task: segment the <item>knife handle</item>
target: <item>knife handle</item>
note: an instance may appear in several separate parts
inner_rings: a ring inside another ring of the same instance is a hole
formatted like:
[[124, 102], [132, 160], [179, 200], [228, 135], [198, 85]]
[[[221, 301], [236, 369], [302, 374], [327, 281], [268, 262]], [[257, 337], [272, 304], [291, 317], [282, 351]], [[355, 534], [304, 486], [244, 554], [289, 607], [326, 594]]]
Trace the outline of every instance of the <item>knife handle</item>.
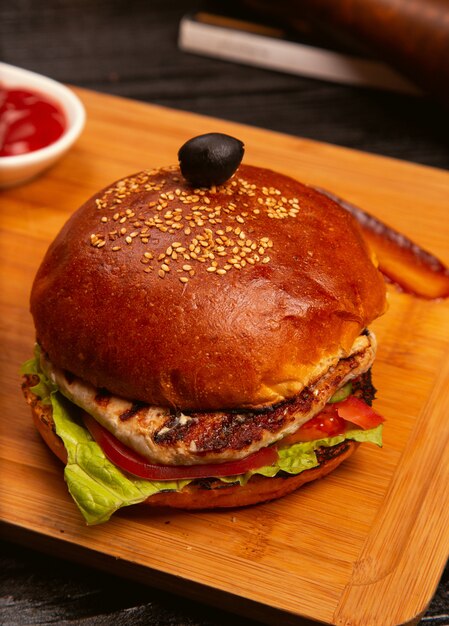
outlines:
[[277, 0], [275, 4], [268, 0], [246, 0], [247, 5], [293, 27], [302, 20], [306, 20], [319, 31], [336, 34], [356, 44], [358, 48], [363, 47], [380, 59], [388, 63], [410, 79], [423, 90], [449, 106], [449, 0]]

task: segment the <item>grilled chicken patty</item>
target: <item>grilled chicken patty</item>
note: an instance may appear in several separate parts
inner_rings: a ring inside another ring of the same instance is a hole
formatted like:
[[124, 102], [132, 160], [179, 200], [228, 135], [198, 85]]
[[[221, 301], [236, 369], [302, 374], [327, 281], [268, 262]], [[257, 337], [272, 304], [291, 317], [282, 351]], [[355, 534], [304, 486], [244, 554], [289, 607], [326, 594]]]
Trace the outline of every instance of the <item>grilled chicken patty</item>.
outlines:
[[137, 403], [112, 395], [54, 367], [45, 356], [41, 355], [41, 365], [44, 371], [70, 401], [89, 413], [102, 425], [126, 445], [153, 463], [168, 465], [189, 465], [219, 462], [240, 459], [293, 433], [322, 409], [337, 389], [369, 369], [375, 357], [376, 343], [374, 335], [370, 332], [359, 336], [354, 343], [350, 354], [328, 369], [326, 373], [306, 387], [298, 396], [267, 409], [252, 411], [185, 412], [168, 408]]

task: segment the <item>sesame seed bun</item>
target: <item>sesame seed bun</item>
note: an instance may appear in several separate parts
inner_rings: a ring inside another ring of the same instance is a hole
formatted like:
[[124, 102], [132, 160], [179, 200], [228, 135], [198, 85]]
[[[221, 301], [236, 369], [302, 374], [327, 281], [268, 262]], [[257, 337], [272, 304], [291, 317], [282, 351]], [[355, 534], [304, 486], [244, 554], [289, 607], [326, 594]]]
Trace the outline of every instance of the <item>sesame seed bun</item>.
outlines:
[[51, 245], [36, 276], [30, 299], [38, 341], [53, 364], [115, 395], [155, 405], [197, 410], [265, 407], [297, 395], [311, 380], [315, 380], [347, 353], [362, 330], [385, 310], [385, 286], [352, 216], [326, 196], [286, 176], [265, 169], [242, 165], [231, 179], [219, 187], [192, 189], [175, 166], [136, 174], [115, 183], [94, 196], [73, 215]]

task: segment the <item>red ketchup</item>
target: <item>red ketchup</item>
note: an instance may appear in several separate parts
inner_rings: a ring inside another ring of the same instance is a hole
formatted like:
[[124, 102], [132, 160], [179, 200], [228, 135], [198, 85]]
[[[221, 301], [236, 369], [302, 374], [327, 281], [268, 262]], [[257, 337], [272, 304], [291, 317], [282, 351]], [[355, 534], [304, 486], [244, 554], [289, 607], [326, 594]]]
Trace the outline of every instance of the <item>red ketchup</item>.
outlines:
[[35, 151], [54, 143], [65, 131], [67, 124], [64, 113], [60, 106], [42, 94], [25, 88], [8, 88], [0, 84], [0, 156], [15, 156]]

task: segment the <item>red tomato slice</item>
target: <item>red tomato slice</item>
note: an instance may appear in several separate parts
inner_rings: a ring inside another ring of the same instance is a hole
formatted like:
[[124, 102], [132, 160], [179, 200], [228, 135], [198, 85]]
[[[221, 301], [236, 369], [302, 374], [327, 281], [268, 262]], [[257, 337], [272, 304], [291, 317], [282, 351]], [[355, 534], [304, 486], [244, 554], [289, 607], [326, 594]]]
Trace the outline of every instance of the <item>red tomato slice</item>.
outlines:
[[281, 441], [282, 446], [286, 446], [301, 442], [312, 441], [338, 435], [344, 433], [346, 429], [346, 423], [344, 419], [338, 415], [334, 404], [325, 407], [321, 412], [301, 426], [296, 432], [283, 438]]
[[386, 420], [376, 412], [362, 400], [354, 396], [350, 396], [342, 402], [336, 403], [333, 405], [336, 409], [339, 417], [360, 427], [364, 430], [374, 428]]
[[366, 430], [377, 426], [385, 421], [383, 417], [377, 413], [362, 400], [354, 396], [350, 396], [340, 403], [327, 404], [321, 412], [304, 424], [294, 433], [285, 437], [280, 441], [283, 447], [297, 443], [311, 441], [343, 434], [349, 427], [348, 422], [356, 425]]
[[266, 447], [241, 460], [221, 463], [186, 466], [168, 466], [152, 464], [122, 443], [87, 413], [83, 413], [83, 418], [86, 426], [94, 439], [102, 449], [106, 457], [119, 468], [138, 477], [150, 480], [169, 480], [232, 476], [244, 473], [249, 470], [273, 464], [278, 459], [278, 453], [274, 447]]

